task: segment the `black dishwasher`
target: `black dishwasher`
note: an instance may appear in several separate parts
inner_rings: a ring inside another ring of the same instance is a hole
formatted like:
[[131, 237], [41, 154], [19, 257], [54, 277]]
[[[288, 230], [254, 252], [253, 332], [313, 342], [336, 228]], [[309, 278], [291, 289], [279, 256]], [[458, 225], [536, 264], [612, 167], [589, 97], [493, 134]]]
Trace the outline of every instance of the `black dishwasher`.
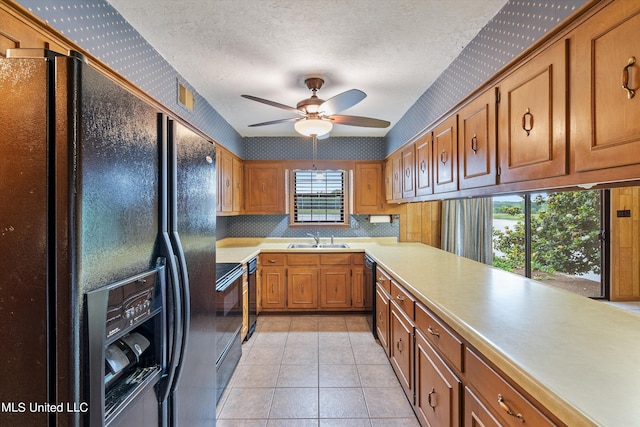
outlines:
[[364, 302], [366, 311], [371, 311], [371, 315], [367, 317], [369, 325], [375, 338], [377, 338], [376, 329], [376, 311], [375, 307], [376, 277], [376, 262], [365, 253], [364, 267]]
[[257, 284], [256, 279], [257, 271], [257, 259], [254, 258], [248, 262], [248, 299], [249, 303], [248, 312], [248, 331], [245, 340], [249, 339], [255, 330], [257, 318], [257, 292], [256, 288]]

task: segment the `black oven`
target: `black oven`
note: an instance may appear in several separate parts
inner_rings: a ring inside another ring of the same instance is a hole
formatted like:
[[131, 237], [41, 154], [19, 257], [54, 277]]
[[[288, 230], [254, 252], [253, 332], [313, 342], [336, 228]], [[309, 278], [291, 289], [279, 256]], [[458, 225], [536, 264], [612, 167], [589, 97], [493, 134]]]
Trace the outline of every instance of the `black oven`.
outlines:
[[365, 254], [365, 259], [364, 263], [365, 267], [364, 272], [364, 300], [365, 308], [367, 311], [371, 310], [372, 315], [366, 316], [370, 327], [375, 338], [377, 338], [376, 327], [376, 314], [375, 303], [376, 281], [376, 265], [375, 261]]
[[243, 311], [243, 305], [242, 294], [243, 290], [242, 281], [242, 276], [245, 270], [240, 263], [217, 263], [216, 268], [216, 330], [217, 334], [216, 345], [217, 400], [219, 400], [236, 367], [241, 355], [241, 334]]

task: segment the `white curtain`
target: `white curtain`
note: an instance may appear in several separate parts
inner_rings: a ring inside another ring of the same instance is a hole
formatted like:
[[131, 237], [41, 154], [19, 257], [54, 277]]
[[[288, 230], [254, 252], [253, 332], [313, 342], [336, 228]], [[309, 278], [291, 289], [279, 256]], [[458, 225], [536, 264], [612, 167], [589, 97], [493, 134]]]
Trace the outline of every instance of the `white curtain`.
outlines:
[[493, 207], [491, 198], [473, 198], [475, 199], [447, 200], [442, 202], [442, 249], [486, 264], [492, 265], [492, 217]]

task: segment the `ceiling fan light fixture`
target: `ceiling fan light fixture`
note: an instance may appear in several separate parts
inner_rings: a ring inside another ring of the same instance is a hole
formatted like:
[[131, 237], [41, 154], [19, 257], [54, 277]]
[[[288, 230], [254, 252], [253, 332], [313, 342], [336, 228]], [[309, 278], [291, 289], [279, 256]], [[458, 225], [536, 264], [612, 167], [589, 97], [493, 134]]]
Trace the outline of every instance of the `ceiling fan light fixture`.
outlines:
[[306, 136], [310, 136], [314, 135], [319, 136], [325, 135], [331, 131], [333, 127], [333, 125], [330, 121], [317, 118], [309, 118], [296, 121], [294, 125], [295, 130], [299, 133]]

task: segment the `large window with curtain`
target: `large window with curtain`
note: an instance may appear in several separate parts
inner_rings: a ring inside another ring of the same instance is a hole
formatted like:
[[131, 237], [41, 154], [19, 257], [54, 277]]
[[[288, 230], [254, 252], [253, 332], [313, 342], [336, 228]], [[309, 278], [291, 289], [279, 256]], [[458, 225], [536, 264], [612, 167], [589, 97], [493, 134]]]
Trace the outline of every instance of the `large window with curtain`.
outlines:
[[587, 297], [598, 298], [608, 297], [605, 279], [607, 275], [602, 273], [607, 267], [605, 254], [607, 249], [604, 238], [608, 222], [608, 192], [599, 190], [567, 191], [566, 192], [538, 193], [493, 197], [493, 265]]

